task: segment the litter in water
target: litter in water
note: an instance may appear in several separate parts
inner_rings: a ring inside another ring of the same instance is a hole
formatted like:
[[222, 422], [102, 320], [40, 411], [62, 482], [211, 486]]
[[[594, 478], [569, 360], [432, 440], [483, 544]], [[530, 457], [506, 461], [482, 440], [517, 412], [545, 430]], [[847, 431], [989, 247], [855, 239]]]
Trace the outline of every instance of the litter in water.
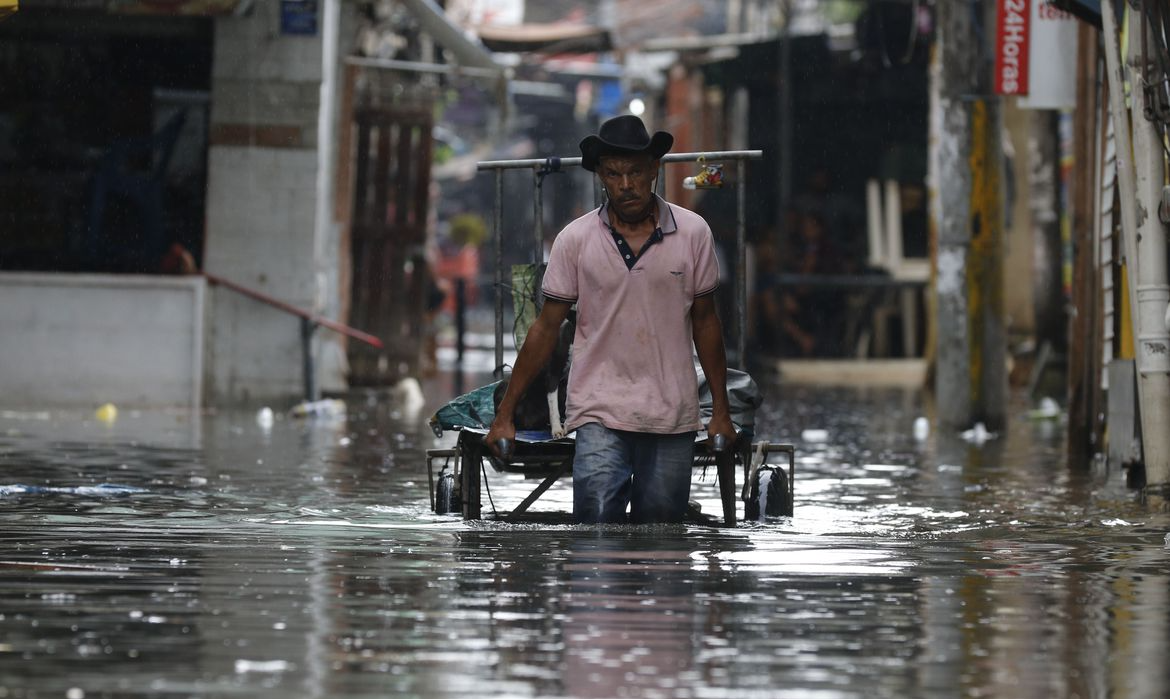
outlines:
[[323, 399], [316, 401], [307, 401], [300, 403], [292, 408], [291, 413], [294, 417], [302, 418], [309, 417], [340, 417], [346, 415], [346, 405], [344, 401], [337, 399]]
[[115, 405], [111, 403], [105, 403], [95, 410], [95, 418], [100, 421], [106, 423], [112, 423], [117, 420], [118, 411]]
[[801, 434], [802, 441], [813, 443], [822, 443], [828, 441], [829, 435], [828, 430], [822, 429], [804, 429]]
[[258, 411], [256, 417], [257, 425], [266, 430], [272, 428], [274, 421], [274, 414], [270, 407], [265, 406]]
[[990, 440], [997, 438], [997, 434], [988, 430], [982, 422], [977, 422], [975, 426], [961, 433], [961, 437], [966, 441], [973, 444], [980, 445]]
[[112, 484], [100, 484], [96, 486], [85, 486], [63, 487], [12, 484], [8, 485], [0, 485], [0, 496], [7, 495], [36, 494], [66, 494], [101, 497], [123, 495], [146, 492], [144, 489], [128, 486]]

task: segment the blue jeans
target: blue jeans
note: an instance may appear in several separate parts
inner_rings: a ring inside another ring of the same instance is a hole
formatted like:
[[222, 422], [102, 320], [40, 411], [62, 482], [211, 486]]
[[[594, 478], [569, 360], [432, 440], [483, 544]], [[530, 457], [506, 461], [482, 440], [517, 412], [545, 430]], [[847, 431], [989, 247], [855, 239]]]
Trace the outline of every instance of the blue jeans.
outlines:
[[574, 519], [581, 524], [627, 522], [626, 509], [630, 505], [629, 522], [638, 523], [681, 522], [686, 514], [692, 473], [695, 432], [665, 435], [612, 430], [599, 423], [587, 423], [576, 430], [576, 445], [573, 465]]

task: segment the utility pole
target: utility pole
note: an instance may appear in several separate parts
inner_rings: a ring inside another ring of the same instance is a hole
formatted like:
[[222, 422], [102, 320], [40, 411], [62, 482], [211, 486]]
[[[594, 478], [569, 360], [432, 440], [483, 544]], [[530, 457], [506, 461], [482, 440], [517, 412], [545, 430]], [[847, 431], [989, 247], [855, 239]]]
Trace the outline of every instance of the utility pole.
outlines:
[[1126, 104], [1126, 72], [1121, 62], [1120, 37], [1115, 11], [1125, 7], [1108, 0], [1102, 4], [1103, 34], [1108, 72], [1108, 88], [1117, 144], [1117, 162], [1122, 240], [1126, 263], [1131, 320], [1136, 346], [1137, 391], [1142, 431], [1142, 448], [1148, 489], [1165, 491], [1170, 485], [1170, 432], [1167, 428], [1170, 408], [1170, 334], [1167, 330], [1165, 316], [1170, 293], [1167, 283], [1166, 248], [1166, 229], [1158, 217], [1158, 204], [1164, 183], [1161, 139], [1153, 125], [1141, 114], [1150, 95], [1141, 87], [1155, 76], [1146, 74], [1153, 68], [1142, 60], [1142, 25], [1139, 12], [1130, 12], [1129, 26], [1128, 81], [1133, 90], [1134, 105], [1132, 118]]
[[935, 389], [940, 427], [955, 429], [981, 422], [995, 430], [1005, 425], [1007, 405], [1006, 332], [1004, 320], [1003, 273], [1002, 111], [999, 98], [991, 94], [989, 37], [993, 35], [995, 3], [947, 2], [936, 4], [938, 37], [931, 68], [931, 120], [930, 151], [931, 221], [937, 245], [935, 273], [936, 315]]
[[[1130, 83], [1135, 99], [1133, 114], [1133, 162], [1137, 198], [1128, 204], [1136, 207], [1136, 238], [1128, 268], [1136, 271], [1136, 305], [1133, 313], [1137, 376], [1146, 482], [1148, 488], [1170, 494], [1170, 331], [1167, 327], [1167, 313], [1170, 302], [1167, 263], [1167, 228], [1159, 216], [1159, 206], [1166, 183], [1162, 136], [1149, 118], [1160, 110], [1152, 103], [1156, 89], [1161, 91], [1164, 82], [1153, 53], [1160, 50], [1141, 18], [1147, 7], [1131, 8], [1129, 15], [1129, 51]], [[1144, 0], [1142, 6], [1149, 5], [1152, 0]]]

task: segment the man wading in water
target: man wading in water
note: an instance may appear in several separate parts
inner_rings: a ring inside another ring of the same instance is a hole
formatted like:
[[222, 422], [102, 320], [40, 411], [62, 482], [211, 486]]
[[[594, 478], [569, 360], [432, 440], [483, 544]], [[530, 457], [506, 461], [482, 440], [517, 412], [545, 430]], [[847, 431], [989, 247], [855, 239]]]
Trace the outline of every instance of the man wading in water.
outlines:
[[575, 519], [580, 523], [681, 522], [687, 512], [696, 432], [702, 428], [693, 355], [696, 350], [711, 391], [713, 415], [707, 427], [708, 440], [722, 434], [730, 445], [736, 436], [730, 417], [726, 385], [726, 356], [714, 298], [719, 271], [710, 227], [698, 214], [660, 199], [653, 190], [661, 156], [670, 149], [674, 137], [661, 130], [650, 137], [640, 118], [628, 115], [612, 118], [580, 143], [583, 168], [597, 174], [608, 199], [601, 207], [568, 224], [555, 238], [543, 282], [544, 304], [519, 353], [506, 391], [485, 441], [498, 455], [497, 440], [515, 438], [513, 415], [517, 401], [548, 360], [556, 344], [559, 329], [574, 303], [578, 306], [567, 398], [566, 431], [577, 431], [573, 473]]

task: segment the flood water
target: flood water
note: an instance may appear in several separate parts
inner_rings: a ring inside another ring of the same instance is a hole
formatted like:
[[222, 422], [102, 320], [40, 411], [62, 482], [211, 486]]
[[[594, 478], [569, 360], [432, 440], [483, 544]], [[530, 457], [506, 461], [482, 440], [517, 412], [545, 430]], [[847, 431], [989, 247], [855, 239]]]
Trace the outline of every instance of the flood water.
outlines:
[[[822, 389], [769, 386], [756, 436], [797, 444], [796, 516], [724, 530], [698, 526], [582, 527], [467, 522], [430, 513], [424, 451], [441, 444], [424, 424], [435, 404], [408, 413], [392, 400], [351, 399], [346, 420], [278, 419], [266, 430], [251, 411], [198, 415], [122, 411], [114, 425], [99, 424], [89, 412], [0, 411], [0, 697], [196, 696], [309, 697], [1160, 697], [1170, 695], [1170, 560], [1168, 515], [1146, 511], [1116, 471], [1072, 472], [1062, 456], [1065, 426], [1015, 410], [1007, 432], [979, 446], [936, 430], [922, 443], [911, 434], [914, 418], [931, 412], [920, 392], [894, 389]], [[533, 484], [492, 475], [491, 502], [501, 509], [517, 503]], [[713, 469], [706, 479], [696, 471], [694, 493], [706, 512], [719, 512]], [[568, 508], [568, 484], [556, 486], [537, 506]], [[429, 385], [430, 401], [451, 396]]]

